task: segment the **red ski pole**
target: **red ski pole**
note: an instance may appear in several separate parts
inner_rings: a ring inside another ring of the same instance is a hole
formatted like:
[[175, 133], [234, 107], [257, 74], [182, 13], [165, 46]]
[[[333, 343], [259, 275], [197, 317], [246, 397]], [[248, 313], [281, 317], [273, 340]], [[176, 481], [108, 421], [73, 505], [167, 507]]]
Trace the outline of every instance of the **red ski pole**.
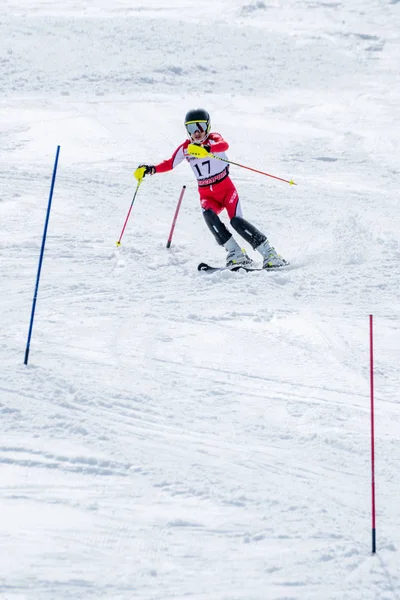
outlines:
[[170, 232], [167, 242], [166, 247], [169, 248], [171, 247], [172, 237], [174, 232], [175, 226], [179, 212], [181, 204], [186, 187], [186, 185], [183, 185], [179, 198], [177, 206], [175, 212]]
[[260, 170], [255, 169], [251, 167], [240, 164], [236, 162], [230, 161], [213, 155], [213, 157], [228, 163], [248, 170], [257, 173], [261, 174], [280, 181], [285, 182], [291, 185], [298, 185], [292, 180], [288, 180], [268, 173]]
[[291, 185], [298, 185], [292, 180], [287, 180], [257, 169], [237, 163], [221, 157], [216, 156], [210, 152], [204, 147], [196, 144], [188, 144], [188, 153], [197, 158], [204, 158], [208, 156], [225, 162], [248, 170], [257, 173], [273, 178], [280, 181], [285, 182]]
[[136, 189], [134, 193], [132, 201], [127, 215], [120, 235], [118, 240], [115, 244], [119, 247], [121, 244], [121, 240], [125, 230], [131, 211], [137, 194], [141, 183], [143, 179], [145, 170], [145, 167], [140, 167], [135, 170], [134, 175], [138, 182], [137, 185]]

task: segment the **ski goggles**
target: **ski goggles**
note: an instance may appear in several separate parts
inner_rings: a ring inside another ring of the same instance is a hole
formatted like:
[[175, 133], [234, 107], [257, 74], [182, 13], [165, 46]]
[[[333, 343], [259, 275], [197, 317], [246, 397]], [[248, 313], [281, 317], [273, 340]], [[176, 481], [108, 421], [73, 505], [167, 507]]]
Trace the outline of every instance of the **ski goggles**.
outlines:
[[208, 125], [209, 124], [205, 121], [202, 121], [198, 122], [190, 122], [185, 124], [187, 131], [190, 135], [193, 135], [197, 130], [201, 133], [207, 133]]

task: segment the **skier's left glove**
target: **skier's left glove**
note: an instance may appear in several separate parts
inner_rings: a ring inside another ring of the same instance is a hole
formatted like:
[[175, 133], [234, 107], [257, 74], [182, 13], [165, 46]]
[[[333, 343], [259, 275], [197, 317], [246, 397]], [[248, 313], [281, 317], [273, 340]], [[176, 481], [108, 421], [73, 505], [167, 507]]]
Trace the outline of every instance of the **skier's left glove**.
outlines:
[[195, 144], [189, 144], [187, 149], [189, 154], [197, 158], [202, 158], [206, 157], [210, 155], [210, 146], [202, 146]]

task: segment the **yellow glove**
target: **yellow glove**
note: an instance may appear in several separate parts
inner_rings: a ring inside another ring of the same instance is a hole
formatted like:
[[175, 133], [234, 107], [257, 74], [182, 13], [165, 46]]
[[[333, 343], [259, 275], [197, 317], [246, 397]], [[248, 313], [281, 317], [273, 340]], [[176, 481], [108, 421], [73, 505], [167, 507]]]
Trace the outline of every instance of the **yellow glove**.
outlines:
[[141, 182], [145, 174], [146, 168], [145, 166], [140, 166], [134, 171], [134, 175], [138, 182]]
[[208, 156], [212, 156], [208, 150], [203, 146], [201, 146], [194, 144], [189, 144], [187, 149], [189, 154], [197, 158], [203, 158]]
[[144, 165], [142, 164], [135, 170], [134, 175], [138, 182], [141, 182], [143, 178], [147, 175], [153, 175], [157, 172], [154, 166]]

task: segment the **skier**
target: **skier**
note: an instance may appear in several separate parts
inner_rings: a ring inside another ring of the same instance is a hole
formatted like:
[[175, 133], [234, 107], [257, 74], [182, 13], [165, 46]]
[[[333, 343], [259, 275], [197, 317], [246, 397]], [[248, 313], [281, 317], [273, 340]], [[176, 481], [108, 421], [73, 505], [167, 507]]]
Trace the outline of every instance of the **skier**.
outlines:
[[[227, 250], [226, 266], [240, 265], [249, 266], [253, 263], [218, 216], [222, 210], [226, 208], [232, 228], [247, 242], [263, 256], [263, 268], [276, 268], [288, 264], [271, 246], [266, 236], [253, 225], [243, 218], [238, 192], [229, 176], [229, 164], [219, 159], [227, 159], [225, 152], [230, 148], [228, 144], [219, 133], [211, 132], [210, 114], [205, 109], [195, 109], [189, 111], [186, 115], [184, 124], [189, 138], [177, 148], [170, 159], [165, 160], [157, 165], [138, 165], [145, 169], [144, 176], [170, 171], [185, 159], [188, 161], [197, 179], [201, 205], [204, 218], [217, 243]], [[213, 158], [212, 154], [219, 158]]]

